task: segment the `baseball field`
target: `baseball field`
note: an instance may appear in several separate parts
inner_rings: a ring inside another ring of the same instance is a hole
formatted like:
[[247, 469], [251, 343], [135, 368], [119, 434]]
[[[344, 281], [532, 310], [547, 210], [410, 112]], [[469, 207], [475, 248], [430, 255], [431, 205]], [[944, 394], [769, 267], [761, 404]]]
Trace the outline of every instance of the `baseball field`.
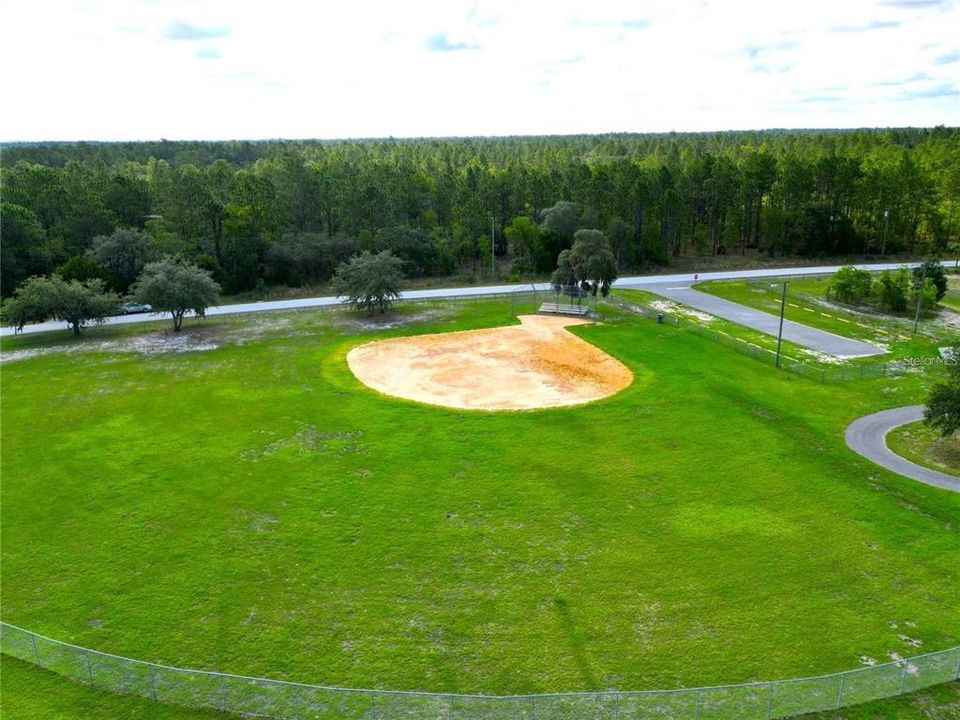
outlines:
[[[522, 327], [499, 300], [408, 305], [381, 319], [331, 309], [223, 318], [170, 335], [160, 326], [94, 329], [76, 343], [65, 337], [5, 338], [2, 376], [3, 620], [84, 647], [170, 665], [337, 686], [499, 694], [686, 687], [797, 677], [846, 670], [960, 644], [960, 495], [910, 482], [848, 452], [842, 431], [851, 420], [874, 410], [921, 401], [933, 376], [923, 372], [830, 385], [776, 370], [699, 336], [605, 306], [599, 323], [549, 328], [559, 343], [573, 343], [565, 376], [600, 390], [558, 407], [498, 411], [497, 407], [528, 407], [504, 366], [483, 371], [489, 388], [459, 394], [507, 399], [484, 409], [462, 409], [376, 385], [409, 378], [419, 362], [403, 349], [416, 336]], [[520, 347], [513, 355], [554, 373], [537, 353]], [[565, 389], [546, 375], [537, 382], [543, 395]], [[407, 358], [395, 367], [383, 342]], [[445, 360], [449, 386], [464, 385]], [[611, 371], [599, 379], [590, 375], [601, 364]]]

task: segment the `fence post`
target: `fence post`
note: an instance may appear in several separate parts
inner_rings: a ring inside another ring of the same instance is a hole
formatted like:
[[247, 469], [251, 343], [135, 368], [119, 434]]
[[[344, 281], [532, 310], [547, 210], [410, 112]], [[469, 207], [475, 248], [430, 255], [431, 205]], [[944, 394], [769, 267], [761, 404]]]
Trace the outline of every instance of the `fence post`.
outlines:
[[151, 665], [149, 668], [149, 676], [151, 684], [151, 688], [152, 698], [154, 702], [158, 702], [157, 686], [156, 673], [155, 668]]
[[221, 709], [223, 712], [227, 712], [228, 708], [226, 687], [225, 682], [225, 677], [221, 674], [219, 677], [219, 685], [221, 700]]
[[902, 695], [904, 691], [905, 681], [908, 667], [908, 663], [905, 659], [903, 662], [903, 669], [901, 675], [899, 686], [898, 694]]
[[955, 675], [956, 679], [960, 679], [960, 658], [958, 658], [957, 669]]
[[696, 691], [695, 712], [695, 720], [699, 720], [701, 712], [701, 695], [702, 691], [699, 687]]
[[86, 666], [87, 667], [90, 684], [93, 685], [94, 681], [93, 676], [89, 650], [84, 650], [84, 654]]
[[301, 716], [301, 704], [300, 691], [299, 686], [294, 685], [292, 688], [293, 697], [294, 713], [295, 720], [300, 720]]
[[775, 683], [771, 682], [768, 687], [769, 689], [768, 694], [767, 711], [766, 716], [767, 720], [769, 720], [772, 716], [772, 711], [774, 695]]
[[616, 720], [619, 720], [620, 714], [620, 705], [621, 697], [620, 692], [617, 692], [615, 696], [616, 703], [615, 706], [615, 716]]
[[530, 700], [531, 710], [531, 720], [536, 720], [536, 697], [531, 696]]
[[376, 701], [377, 697], [376, 692], [372, 692], [371, 695], [371, 717], [376, 720], [377, 716], [377, 705]]
[[35, 660], [36, 665], [42, 668], [43, 666], [41, 662], [38, 650], [36, 635], [31, 632], [31, 637], [34, 654]]
[[842, 701], [844, 689], [846, 673], [842, 673], [840, 677], [840, 683], [837, 697], [836, 706], [839, 709], [842, 705]]

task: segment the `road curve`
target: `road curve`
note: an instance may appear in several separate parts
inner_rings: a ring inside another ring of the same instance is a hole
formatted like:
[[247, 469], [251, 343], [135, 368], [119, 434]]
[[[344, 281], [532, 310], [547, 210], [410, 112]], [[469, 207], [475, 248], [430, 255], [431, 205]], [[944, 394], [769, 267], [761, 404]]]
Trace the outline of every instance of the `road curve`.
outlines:
[[[532, 284], [521, 284], [451, 288], [426, 290], [412, 290], [403, 292], [400, 298], [408, 300], [493, 295], [532, 290], [545, 291], [551, 287], [548, 283]], [[268, 301], [210, 307], [205, 313], [209, 316], [329, 306], [342, 304], [343, 299], [333, 296], [277, 301]], [[832, 274], [841, 266], [820, 266], [813, 267], [777, 268], [708, 272], [699, 274], [699, 281], [769, 277]], [[620, 278], [617, 282], [617, 287], [642, 288], [652, 285], [690, 284], [693, 280], [692, 273], [667, 275], [631, 276]], [[169, 319], [169, 314], [151, 314], [147, 315], [129, 315], [107, 318], [105, 324], [127, 324]], [[54, 330], [64, 330], [69, 326], [56, 320], [24, 326], [22, 333], [29, 334]], [[857, 264], [857, 267], [877, 271], [911, 266], [916, 263]], [[0, 328], [0, 336], [15, 335], [13, 327]]]
[[883, 467], [908, 478], [936, 487], [960, 492], [960, 477], [951, 475], [918, 465], [898, 455], [889, 449], [886, 443], [886, 435], [896, 427], [923, 419], [924, 405], [914, 405], [881, 411], [859, 418], [849, 425], [845, 432], [845, 439], [848, 447], [869, 460]]

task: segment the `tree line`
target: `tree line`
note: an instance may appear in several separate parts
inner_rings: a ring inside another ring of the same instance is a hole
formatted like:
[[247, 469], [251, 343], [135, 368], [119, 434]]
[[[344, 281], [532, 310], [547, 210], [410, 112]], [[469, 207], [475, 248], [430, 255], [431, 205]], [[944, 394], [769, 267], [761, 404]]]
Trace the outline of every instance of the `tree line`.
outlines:
[[[123, 312], [121, 295], [107, 288], [102, 279], [94, 278], [83, 280], [63, 277], [63, 273], [55, 273], [50, 276], [32, 276], [18, 286], [12, 295], [4, 300], [0, 308], [0, 322], [20, 333], [26, 324], [55, 320], [67, 323], [75, 337], [89, 324], [101, 324], [109, 317]], [[129, 288], [128, 296], [146, 310], [170, 314], [175, 332], [180, 332], [185, 315], [191, 311], [199, 318], [204, 317], [207, 308], [217, 303], [219, 296], [219, 287], [207, 271], [180, 257], [166, 256], [158, 260], [145, 264]]]
[[17, 143], [2, 148], [0, 289], [6, 297], [30, 276], [54, 274], [82, 281], [98, 278], [118, 293], [126, 292], [144, 263], [166, 255], [184, 257], [208, 271], [228, 294], [267, 284], [298, 286], [327, 281], [341, 264], [362, 251], [389, 252], [401, 260], [407, 277], [485, 272], [492, 253], [514, 278], [551, 272], [579, 230], [601, 230], [621, 271], [668, 264], [672, 259], [693, 254], [748, 254], [809, 257], [908, 252], [943, 255], [954, 250], [960, 230], [960, 129], [939, 127], [930, 129], [831, 131], [778, 131], [680, 134], [290, 142]]

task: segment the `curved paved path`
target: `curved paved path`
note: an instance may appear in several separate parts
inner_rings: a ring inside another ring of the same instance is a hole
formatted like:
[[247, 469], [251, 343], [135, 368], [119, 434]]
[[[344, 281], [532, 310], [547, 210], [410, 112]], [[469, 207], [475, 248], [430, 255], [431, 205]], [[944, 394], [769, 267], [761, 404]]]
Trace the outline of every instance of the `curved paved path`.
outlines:
[[896, 427], [921, 420], [923, 416], [924, 405], [915, 405], [881, 411], [859, 418], [849, 425], [845, 432], [845, 439], [848, 447], [869, 460], [900, 475], [932, 486], [960, 492], [960, 477], [930, 469], [909, 461], [890, 450], [886, 444], [886, 435]]

